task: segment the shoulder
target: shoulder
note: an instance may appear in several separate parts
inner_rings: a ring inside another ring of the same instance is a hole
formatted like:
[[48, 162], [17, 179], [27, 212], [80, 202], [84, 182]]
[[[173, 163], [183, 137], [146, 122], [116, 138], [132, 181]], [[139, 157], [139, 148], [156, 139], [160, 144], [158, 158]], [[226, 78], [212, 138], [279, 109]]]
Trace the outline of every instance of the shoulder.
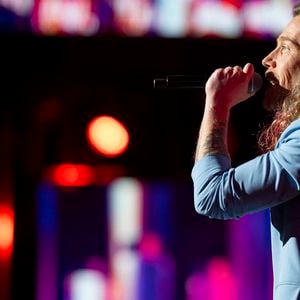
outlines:
[[283, 132], [280, 137], [277, 144], [277, 147], [281, 145], [279, 144], [284, 144], [290, 141], [299, 141], [300, 143], [300, 119], [296, 119], [298, 120], [293, 121]]
[[271, 157], [279, 162], [281, 166], [293, 173], [297, 174], [297, 178], [299, 178], [300, 183], [300, 119], [297, 119], [290, 124], [284, 131], [281, 136], [274, 150], [270, 152], [270, 157]]

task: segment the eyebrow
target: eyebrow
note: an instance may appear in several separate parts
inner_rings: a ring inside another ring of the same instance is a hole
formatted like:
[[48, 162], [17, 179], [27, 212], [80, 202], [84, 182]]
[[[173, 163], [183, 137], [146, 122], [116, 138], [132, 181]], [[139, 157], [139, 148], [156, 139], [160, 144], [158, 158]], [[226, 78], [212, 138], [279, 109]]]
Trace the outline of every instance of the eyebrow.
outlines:
[[284, 36], [280, 36], [277, 38], [277, 42], [281, 42], [283, 41], [292, 43], [292, 44], [298, 48], [300, 48], [300, 45], [297, 40], [289, 38], [289, 37]]

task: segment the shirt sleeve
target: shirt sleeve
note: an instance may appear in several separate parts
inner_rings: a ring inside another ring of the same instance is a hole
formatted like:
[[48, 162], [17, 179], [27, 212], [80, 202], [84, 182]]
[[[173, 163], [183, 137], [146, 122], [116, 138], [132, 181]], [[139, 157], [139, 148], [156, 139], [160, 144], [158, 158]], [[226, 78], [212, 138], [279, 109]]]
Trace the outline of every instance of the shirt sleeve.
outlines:
[[222, 155], [207, 155], [195, 163], [192, 172], [192, 177], [194, 185], [194, 203], [196, 211], [200, 214], [219, 219], [225, 219], [238, 218], [244, 215], [258, 211], [278, 205], [293, 198], [299, 194], [300, 188], [300, 121], [298, 127], [293, 126], [284, 132], [275, 149], [272, 151], [257, 157], [235, 168], [231, 167], [230, 161], [229, 157]]

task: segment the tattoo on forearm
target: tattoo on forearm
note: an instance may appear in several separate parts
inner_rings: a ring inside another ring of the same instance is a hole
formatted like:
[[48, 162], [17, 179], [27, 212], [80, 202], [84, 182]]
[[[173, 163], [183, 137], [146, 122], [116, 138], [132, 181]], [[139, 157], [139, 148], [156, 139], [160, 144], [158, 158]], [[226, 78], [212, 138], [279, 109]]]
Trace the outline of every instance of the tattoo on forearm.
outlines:
[[215, 122], [212, 131], [206, 136], [203, 144], [199, 145], [202, 149], [202, 153], [203, 155], [212, 154], [222, 154], [226, 155], [228, 154], [226, 142], [227, 129], [227, 125], [226, 122]]

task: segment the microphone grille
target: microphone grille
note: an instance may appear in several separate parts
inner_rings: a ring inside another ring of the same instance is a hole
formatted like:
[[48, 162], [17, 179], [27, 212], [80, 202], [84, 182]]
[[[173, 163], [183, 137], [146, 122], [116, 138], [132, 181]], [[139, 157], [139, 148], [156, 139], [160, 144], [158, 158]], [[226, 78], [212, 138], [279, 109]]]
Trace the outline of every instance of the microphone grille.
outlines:
[[249, 83], [248, 92], [249, 94], [253, 94], [260, 90], [263, 84], [263, 80], [261, 75], [255, 72], [254, 72], [253, 76]]

